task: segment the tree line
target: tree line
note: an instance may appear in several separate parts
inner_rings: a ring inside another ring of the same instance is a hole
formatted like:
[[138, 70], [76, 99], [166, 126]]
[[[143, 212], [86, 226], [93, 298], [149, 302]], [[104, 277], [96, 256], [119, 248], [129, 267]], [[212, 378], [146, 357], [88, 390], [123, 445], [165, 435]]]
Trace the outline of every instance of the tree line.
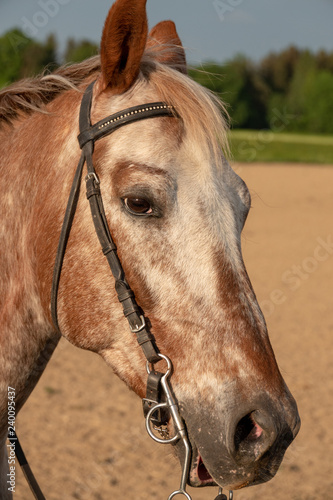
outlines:
[[271, 53], [256, 64], [240, 55], [221, 65], [214, 63], [207, 63], [190, 71], [191, 76], [199, 82], [217, 93], [228, 106], [233, 128], [260, 129], [269, 129], [277, 131], [293, 131], [319, 133], [333, 133], [333, 52], [320, 51], [315, 53], [292, 46], [278, 53]]
[[[271, 53], [256, 64], [241, 54], [221, 64], [214, 62], [208, 62], [196, 67], [192, 67], [189, 72], [194, 79], [219, 95], [226, 104], [230, 115], [232, 128], [261, 129], [270, 129], [274, 131], [292, 131], [318, 133], [333, 133], [333, 53], [322, 50], [316, 53], [291, 46], [278, 53]], [[68, 39], [64, 53], [60, 58], [56, 37], [51, 35], [42, 43], [27, 37], [20, 29], [13, 29], [0, 37], [0, 88], [13, 82], [42, 72], [46, 67], [50, 72], [63, 63], [78, 62], [98, 53], [98, 46], [86, 40], [78, 41]]]

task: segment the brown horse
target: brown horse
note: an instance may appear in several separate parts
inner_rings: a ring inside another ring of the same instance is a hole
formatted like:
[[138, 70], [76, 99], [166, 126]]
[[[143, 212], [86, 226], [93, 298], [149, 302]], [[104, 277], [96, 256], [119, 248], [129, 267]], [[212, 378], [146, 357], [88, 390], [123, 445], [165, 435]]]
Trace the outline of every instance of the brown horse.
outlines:
[[[280, 373], [269, 341], [265, 323], [242, 260], [240, 237], [250, 206], [250, 196], [246, 185], [231, 169], [222, 151], [227, 151], [226, 128], [219, 100], [187, 76], [185, 54], [173, 23], [169, 21], [160, 23], [147, 35], [146, 0], [117, 0], [107, 15], [101, 43], [100, 56], [45, 76], [15, 84], [0, 92], [1, 229], [0, 292], [1, 335], [0, 366], [1, 373], [0, 426], [1, 472], [0, 498], [10, 498], [6, 477], [8, 466], [6, 439], [8, 427], [8, 386], [15, 392], [16, 412], [21, 408], [36, 384], [60, 337], [50, 311], [52, 274], [62, 222], [76, 165], [80, 156], [78, 118], [83, 91], [95, 80], [92, 97], [91, 122], [95, 123], [114, 112], [154, 101], [163, 101], [175, 110], [173, 116], [162, 116], [130, 123], [95, 143], [93, 161], [101, 183], [106, 218], [127, 279], [144, 314], [159, 350], [173, 362], [172, 393], [185, 425], [191, 452], [191, 462], [186, 479], [191, 486], [218, 485], [234, 489], [267, 481], [276, 473], [286, 449], [298, 432], [299, 420], [296, 404]], [[73, 345], [99, 353], [124, 382], [142, 398], [145, 394], [147, 376], [145, 358], [129, 328], [116, 294], [108, 265], [99, 247], [87, 200], [80, 195], [67, 246], [61, 274], [58, 299], [59, 330]], [[174, 448], [182, 462], [185, 455], [179, 440]], [[167, 425], [171, 434], [173, 423], [171, 417]]]

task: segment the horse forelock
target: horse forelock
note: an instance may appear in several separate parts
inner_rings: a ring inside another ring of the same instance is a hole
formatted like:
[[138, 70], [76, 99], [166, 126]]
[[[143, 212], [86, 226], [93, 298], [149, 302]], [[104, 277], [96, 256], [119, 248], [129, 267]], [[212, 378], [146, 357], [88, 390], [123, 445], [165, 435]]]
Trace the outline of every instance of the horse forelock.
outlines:
[[150, 81], [163, 100], [174, 107], [176, 111], [183, 121], [187, 132], [193, 135], [194, 139], [202, 146], [205, 144], [209, 146], [218, 159], [221, 155], [221, 147], [227, 157], [229, 154], [229, 149], [227, 135], [229, 118], [225, 107], [222, 101], [212, 92], [197, 83], [186, 75], [164, 64], [155, 63], [156, 69], [151, 72], [150, 77]]

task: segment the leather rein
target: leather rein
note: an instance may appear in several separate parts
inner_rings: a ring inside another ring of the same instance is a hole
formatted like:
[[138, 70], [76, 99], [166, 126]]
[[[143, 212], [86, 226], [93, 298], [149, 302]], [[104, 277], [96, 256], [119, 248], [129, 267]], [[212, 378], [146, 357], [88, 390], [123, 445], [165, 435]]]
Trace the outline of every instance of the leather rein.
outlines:
[[[95, 141], [108, 135], [126, 124], [145, 119], [156, 117], [178, 117], [174, 107], [163, 102], [155, 102], [129, 108], [109, 116], [92, 125], [90, 118], [94, 82], [92, 82], [84, 93], [80, 107], [78, 140], [82, 153], [74, 176], [61, 231], [55, 261], [51, 292], [51, 312], [53, 322], [60, 334], [57, 310], [59, 283], [67, 245], [79, 198], [83, 167], [87, 164], [86, 187], [86, 194], [89, 201], [94, 226], [103, 251], [115, 280], [115, 289], [124, 314], [128, 321], [130, 330], [134, 334], [147, 360], [146, 367], [148, 373], [146, 398], [142, 399], [147, 432], [156, 441], [163, 444], [174, 443], [181, 440], [185, 449], [185, 455], [179, 489], [170, 494], [169, 500], [178, 495], [182, 495], [191, 500], [191, 496], [186, 491], [186, 485], [190, 469], [191, 449], [184, 421], [180, 415], [177, 402], [170, 387], [169, 380], [172, 373], [172, 364], [169, 358], [159, 352], [154, 337], [150, 332], [143, 313], [136, 301], [134, 294], [126, 280], [108, 224], [103, 205], [99, 178], [94, 168], [92, 158]], [[23, 462], [29, 473], [25, 474], [32, 492], [37, 500], [45, 500], [22, 452], [23, 458], [19, 456], [21, 448], [17, 439], [19, 463]], [[155, 370], [154, 365], [162, 360], [166, 362], [167, 368], [164, 373]], [[173, 421], [174, 435], [169, 437], [168, 424], [170, 417]], [[220, 487], [217, 500], [227, 499]], [[228, 499], [232, 499], [231, 491]]]

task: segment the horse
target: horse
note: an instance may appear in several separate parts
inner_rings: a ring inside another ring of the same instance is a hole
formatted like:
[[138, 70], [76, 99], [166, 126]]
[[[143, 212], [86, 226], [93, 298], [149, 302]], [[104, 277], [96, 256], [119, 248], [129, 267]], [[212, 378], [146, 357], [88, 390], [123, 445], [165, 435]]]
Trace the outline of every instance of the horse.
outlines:
[[[245, 268], [241, 250], [241, 233], [251, 205], [249, 189], [228, 163], [227, 118], [222, 101], [188, 77], [185, 52], [172, 20], [159, 23], [148, 34], [146, 0], [116, 0], [108, 13], [101, 38], [100, 55], [40, 76], [15, 83], [0, 92], [1, 237], [0, 284], [1, 343], [0, 358], [1, 382], [0, 413], [1, 475], [0, 498], [12, 498], [7, 483], [8, 466], [7, 445], [9, 394], [17, 415], [32, 391], [62, 335], [75, 346], [98, 353], [114, 371], [141, 399], [146, 395], [147, 369], [152, 374], [163, 359], [170, 364], [164, 374], [164, 400], [155, 402], [164, 412], [164, 431], [169, 436], [176, 433], [173, 448], [181, 463], [188, 460], [183, 480], [193, 487], [216, 486], [232, 490], [264, 482], [275, 476], [286, 450], [301, 427], [297, 406], [282, 377], [269, 340], [266, 324]], [[81, 195], [84, 179], [77, 181], [77, 195], [58, 275], [55, 316], [50, 305], [62, 225], [75, 170], [81, 154], [78, 141], [80, 108], [83, 95], [89, 97], [89, 127], [110, 115], [122, 120], [129, 115], [130, 122], [97, 141], [85, 138], [95, 170], [86, 176], [96, 190], [99, 183], [103, 202], [103, 221], [111, 233], [115, 251], [130, 287], [124, 300], [135, 299], [142, 323], [130, 329], [115, 288], [116, 281], [99, 245], [87, 200]], [[155, 356], [145, 356], [134, 335], [144, 329], [147, 334], [141, 344], [155, 346]], [[163, 112], [150, 115], [151, 103], [162, 103]], [[136, 121], [130, 117], [147, 109], [147, 115]], [[155, 418], [153, 406], [148, 418]], [[188, 443], [187, 456], [182, 444]]]

